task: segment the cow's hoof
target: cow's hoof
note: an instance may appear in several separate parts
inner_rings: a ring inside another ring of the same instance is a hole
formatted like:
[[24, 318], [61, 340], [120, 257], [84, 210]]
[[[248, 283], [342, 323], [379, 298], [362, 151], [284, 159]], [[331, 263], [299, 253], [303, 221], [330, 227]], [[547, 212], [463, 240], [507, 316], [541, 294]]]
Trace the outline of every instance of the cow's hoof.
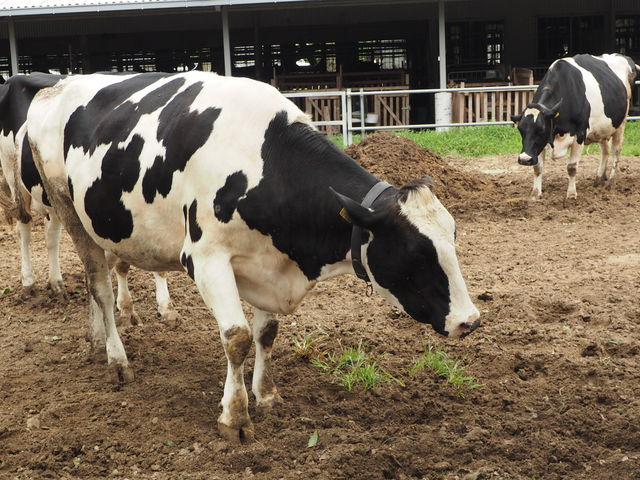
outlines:
[[132, 369], [127, 365], [125, 366], [115, 363], [110, 366], [112, 374], [112, 382], [118, 384], [130, 383], [134, 381], [134, 374]]
[[244, 425], [236, 428], [232, 427], [218, 421], [218, 429], [222, 438], [229, 443], [235, 445], [250, 443], [254, 441], [255, 437], [253, 425], [251, 421], [247, 420]]
[[529, 197], [529, 200], [532, 201], [538, 201], [542, 199], [542, 194], [537, 192], [538, 191], [532, 191]]
[[563, 207], [566, 208], [572, 204], [576, 204], [577, 202], [577, 195], [575, 194], [571, 194], [573, 195], [568, 195], [565, 199], [563, 203]]
[[605, 189], [608, 190], [612, 190], [615, 188], [616, 182], [615, 178], [613, 178], [606, 182]]
[[94, 345], [90, 348], [87, 360], [90, 363], [96, 363], [96, 364], [100, 363], [107, 364], [107, 358], [106, 349], [104, 344], [101, 345]]
[[120, 311], [117, 317], [116, 322], [117, 327], [127, 327], [137, 325], [142, 325], [140, 318], [137, 313], [133, 310], [126, 309]]
[[264, 397], [256, 404], [255, 411], [255, 415], [259, 418], [263, 418], [269, 413], [276, 407], [283, 403], [282, 397], [277, 393]]
[[594, 187], [599, 187], [605, 184], [606, 180], [606, 176], [602, 176], [604, 177], [596, 177], [594, 183]]
[[170, 309], [164, 313], [161, 313], [161, 322], [165, 324], [168, 328], [174, 329], [178, 327], [181, 323], [181, 319], [178, 313], [174, 309]]
[[32, 285], [23, 285], [22, 290], [21, 288], [20, 296], [24, 299], [26, 299], [30, 297], [34, 297], [36, 295], [37, 291], [35, 284], [30, 284]]
[[49, 281], [49, 287], [51, 291], [54, 295], [63, 295], [66, 293], [64, 289], [64, 285], [62, 280], [51, 280], [53, 281]]

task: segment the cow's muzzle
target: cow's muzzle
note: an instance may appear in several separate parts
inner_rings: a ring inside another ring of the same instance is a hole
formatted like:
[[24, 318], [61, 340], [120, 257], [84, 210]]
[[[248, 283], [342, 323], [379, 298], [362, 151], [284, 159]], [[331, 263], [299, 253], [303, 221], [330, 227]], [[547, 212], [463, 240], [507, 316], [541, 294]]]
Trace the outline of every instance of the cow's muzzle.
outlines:
[[538, 164], [538, 159], [536, 155], [536, 157], [532, 157], [524, 158], [520, 155], [518, 158], [518, 163], [521, 165], [530, 166], [534, 166]]

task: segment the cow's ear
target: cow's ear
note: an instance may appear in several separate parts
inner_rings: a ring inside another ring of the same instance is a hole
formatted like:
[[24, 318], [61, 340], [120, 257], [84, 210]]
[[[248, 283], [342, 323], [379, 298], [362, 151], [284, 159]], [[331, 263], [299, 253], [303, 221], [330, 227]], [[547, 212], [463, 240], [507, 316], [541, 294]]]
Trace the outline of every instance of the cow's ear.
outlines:
[[422, 175], [421, 179], [429, 188], [433, 193], [434, 190], [434, 185], [433, 178], [427, 175], [423, 176]]
[[559, 110], [561, 105], [563, 101], [562, 97], [555, 105], [548, 110], [548, 112], [545, 112], [545, 116], [546, 115], [553, 118], [557, 118], [559, 115]]
[[335, 196], [342, 207], [339, 214], [348, 221], [355, 225], [372, 231], [380, 222], [382, 214], [365, 207], [350, 198], [335, 191], [333, 188], [329, 187], [331, 191]]
[[522, 118], [522, 115], [520, 114], [515, 114], [511, 116], [511, 120], [517, 125], [518, 125]]

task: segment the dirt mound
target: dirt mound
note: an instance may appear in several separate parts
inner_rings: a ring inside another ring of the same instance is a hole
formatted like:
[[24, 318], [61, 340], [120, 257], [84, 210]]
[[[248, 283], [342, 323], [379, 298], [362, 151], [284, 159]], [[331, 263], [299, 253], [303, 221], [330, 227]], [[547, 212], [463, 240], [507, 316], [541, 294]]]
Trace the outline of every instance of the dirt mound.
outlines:
[[467, 173], [451, 165], [439, 155], [425, 147], [421, 147], [411, 140], [385, 132], [379, 132], [367, 137], [363, 140], [346, 148], [345, 152], [376, 176], [383, 180], [398, 186], [403, 185], [414, 179], [427, 175], [433, 178], [438, 197], [446, 204], [465, 202], [480, 197], [486, 198], [494, 193], [496, 188], [492, 181], [486, 175], [477, 173]]

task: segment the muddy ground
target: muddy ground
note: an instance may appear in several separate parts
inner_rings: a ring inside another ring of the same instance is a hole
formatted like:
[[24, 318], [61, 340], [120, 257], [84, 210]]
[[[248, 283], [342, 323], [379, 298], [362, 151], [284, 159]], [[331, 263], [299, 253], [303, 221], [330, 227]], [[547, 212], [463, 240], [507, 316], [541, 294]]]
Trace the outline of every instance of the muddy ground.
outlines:
[[[401, 183], [405, 176], [433, 175], [440, 195], [457, 220], [458, 255], [472, 297], [482, 313], [483, 327], [464, 340], [448, 340], [394, 310], [379, 297], [366, 298], [364, 284], [354, 278], [341, 278], [318, 285], [294, 315], [284, 316], [274, 352], [275, 378], [285, 403], [264, 418], [255, 419], [256, 441], [250, 445], [228, 446], [215, 429], [226, 366], [215, 323], [186, 274], [170, 274], [170, 291], [183, 322], [172, 328], [157, 321], [150, 273], [134, 271], [130, 283], [143, 324], [120, 330], [137, 378], [133, 384], [113, 385], [103, 363], [92, 363], [85, 338], [87, 306], [82, 269], [67, 236], [62, 243], [67, 300], [50, 296], [45, 286], [46, 261], [41, 220], [34, 230], [34, 255], [39, 282], [37, 295], [24, 297], [20, 289], [18, 249], [12, 227], [2, 226], [0, 239], [0, 479], [80, 478], [175, 479], [443, 479], [447, 480], [514, 479], [640, 479], [640, 161], [624, 157], [617, 186], [611, 190], [592, 187], [597, 158], [585, 158], [578, 172], [578, 201], [563, 205], [566, 186], [564, 162], [548, 162], [543, 201], [527, 202], [532, 170], [515, 164], [514, 156], [476, 159], [443, 159], [384, 135], [352, 153], [382, 177]], [[293, 343], [314, 331], [318, 350], [326, 352], [361, 343], [402, 383], [384, 383], [376, 390], [346, 392], [306, 359], [294, 354]], [[482, 387], [461, 394], [431, 371], [407, 372], [430, 343], [465, 363]], [[308, 448], [308, 439], [317, 430], [318, 444]], [[246, 370], [249, 385], [253, 362], [249, 359]]]

